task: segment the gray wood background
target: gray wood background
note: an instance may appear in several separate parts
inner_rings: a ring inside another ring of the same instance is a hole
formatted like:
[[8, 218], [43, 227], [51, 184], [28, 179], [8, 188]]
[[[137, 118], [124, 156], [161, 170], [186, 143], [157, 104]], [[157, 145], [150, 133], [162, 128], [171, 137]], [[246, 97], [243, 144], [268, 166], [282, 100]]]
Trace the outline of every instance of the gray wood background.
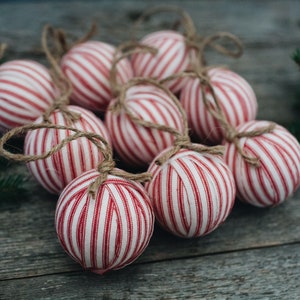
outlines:
[[[0, 259], [0, 299], [300, 299], [300, 195], [299, 191], [288, 201], [279, 207], [268, 209], [260, 209], [236, 203], [232, 213], [223, 225], [214, 232], [203, 238], [187, 240], [177, 238], [157, 228], [146, 252], [132, 265], [124, 269], [100, 276], [84, 271], [64, 253], [57, 240], [54, 225], [54, 214], [57, 197], [48, 194], [31, 179], [27, 183], [25, 194], [16, 199], [5, 199], [0, 193]], [[130, 29], [136, 17], [146, 8], [160, 4], [176, 4], [187, 10], [195, 22], [200, 35], [209, 35], [219, 31], [228, 31], [238, 36], [244, 44], [244, 55], [239, 59], [228, 58], [208, 51], [208, 61], [212, 64], [225, 64], [248, 80], [255, 91], [259, 102], [259, 119], [271, 120], [287, 126], [293, 131], [299, 126], [300, 96], [300, 72], [290, 57], [296, 47], [300, 47], [300, 1], [236, 1], [207, 0], [191, 1], [84, 1], [0, 1], [0, 41], [9, 44], [5, 59], [30, 58], [45, 63], [40, 44], [40, 35], [44, 24], [48, 23], [65, 29], [78, 37], [85, 32], [93, 20], [97, 22], [99, 29], [95, 39], [117, 44], [130, 38]], [[170, 26], [175, 19], [163, 14], [149, 19], [139, 30], [139, 35]], [[13, 164], [9, 172], [27, 174], [26, 166]]]

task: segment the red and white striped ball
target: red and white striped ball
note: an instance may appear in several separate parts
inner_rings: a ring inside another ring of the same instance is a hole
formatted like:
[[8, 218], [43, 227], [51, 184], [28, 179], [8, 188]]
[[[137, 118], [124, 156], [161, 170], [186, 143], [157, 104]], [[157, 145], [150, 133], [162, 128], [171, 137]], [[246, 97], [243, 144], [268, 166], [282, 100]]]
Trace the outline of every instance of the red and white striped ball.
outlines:
[[[268, 133], [255, 137], [244, 137], [239, 139], [239, 144], [245, 153], [250, 156], [260, 158], [260, 165], [256, 167], [246, 162], [237, 151], [233, 143], [225, 142], [225, 152], [224, 157], [226, 162], [232, 171], [236, 182], [238, 198], [243, 201], [259, 207], [275, 206], [281, 203], [291, 196], [300, 184], [300, 146], [295, 137], [280, 125], [276, 125], [275, 129], [272, 133]], [[252, 121], [237, 127], [238, 132], [247, 131], [252, 131], [270, 125], [269, 121]]]
[[153, 176], [152, 180], [144, 186], [150, 197], [154, 210], [157, 219], [163, 228], [177, 236], [185, 238], [199, 237], [208, 234], [217, 228], [227, 217], [231, 211], [235, 198], [236, 190], [232, 173], [221, 157], [206, 153], [200, 153], [186, 149], [182, 149], [161, 166], [159, 166], [153, 161], [148, 170]]
[[[186, 70], [190, 64], [189, 52], [190, 51], [185, 42], [185, 37], [181, 34], [177, 32], [169, 30], [164, 31], [157, 31], [145, 36], [141, 41], [142, 44], [156, 48], [159, 52], [155, 55], [150, 53], [137, 53], [132, 56], [132, 64], [135, 75], [137, 76], [155, 78], [159, 80], [163, 79], [169, 76]], [[177, 93], [183, 87], [185, 80], [181, 79], [177, 79], [165, 84], [173, 93]]]
[[[88, 170], [96, 168], [103, 158], [102, 154], [96, 146], [84, 136], [71, 142], [48, 158], [27, 163], [28, 168], [38, 182], [47, 190], [52, 193], [59, 194], [66, 185], [73, 179]], [[50, 150], [54, 146], [58, 144], [64, 139], [75, 133], [73, 131], [56, 129], [41, 128], [27, 133], [24, 144], [24, 149], [25, 155], [39, 155]], [[83, 108], [69, 105], [69, 110], [80, 114], [80, 119], [72, 124], [72, 127], [83, 131], [96, 133], [110, 142], [110, 138], [105, 126], [102, 121], [91, 112]], [[51, 114], [49, 119], [52, 124], [61, 125], [67, 126], [68, 124], [65, 118], [61, 112], [57, 110]], [[41, 123], [43, 118], [38, 118], [34, 123]]]
[[[116, 151], [124, 162], [133, 166], [145, 166], [151, 162], [156, 155], [169, 146], [173, 145], [174, 137], [172, 134], [155, 129], [148, 128], [137, 124], [133, 122], [124, 110], [113, 112], [109, 110], [114, 104], [115, 99], [109, 107], [106, 113], [105, 119], [105, 123], [112, 139], [113, 146]], [[170, 97], [164, 92], [158, 88], [150, 85], [139, 85], [131, 87], [127, 90], [126, 101], [128, 107], [132, 113], [142, 120], [151, 122], [156, 124], [165, 125], [176, 129], [183, 133], [184, 127], [182, 117], [179, 110]]]
[[0, 67], [0, 128], [4, 129], [9, 129], [33, 122], [37, 118], [43, 114], [52, 104], [56, 94], [54, 85], [47, 69], [42, 65], [36, 62], [28, 60], [14, 60], [2, 64]]
[[98, 189], [94, 200], [88, 193], [88, 187], [91, 182], [95, 180], [99, 173], [93, 170], [90, 170], [73, 180], [63, 191], [59, 198], [56, 210], [56, 229], [58, 237], [62, 246], [67, 253], [84, 268], [96, 273], [102, 274], [110, 270], [114, 270], [122, 268], [131, 263], [140, 256], [148, 244], [153, 232], [154, 222], [154, 216], [148, 195], [142, 185], [136, 182], [112, 175], [109, 175], [105, 182]]
[[[70, 49], [63, 57], [61, 63], [62, 70], [72, 83], [73, 88], [73, 92], [71, 96], [72, 101], [76, 104], [95, 111], [105, 111], [112, 97], [112, 93], [109, 80], [109, 76], [112, 65], [113, 56], [116, 50], [116, 48], [109, 44], [97, 41], [89, 41], [77, 45]], [[123, 84], [133, 77], [133, 73], [131, 65], [128, 59], [122, 59], [117, 66], [117, 81], [119, 84]]]
[[[257, 101], [253, 90], [246, 80], [237, 74], [227, 69], [219, 68], [213, 68], [208, 71], [208, 75], [222, 110], [229, 124], [235, 127], [244, 123], [255, 119], [257, 112]], [[202, 87], [200, 81], [196, 79], [189, 78], [181, 92], [180, 99], [183, 107], [187, 114], [189, 126], [194, 137], [207, 144], [218, 144], [222, 141], [224, 134], [222, 127], [219, 122], [212, 115], [207, 108], [203, 100], [202, 93]], [[207, 88], [205, 91], [209, 104], [212, 108], [216, 107], [210, 91]]]

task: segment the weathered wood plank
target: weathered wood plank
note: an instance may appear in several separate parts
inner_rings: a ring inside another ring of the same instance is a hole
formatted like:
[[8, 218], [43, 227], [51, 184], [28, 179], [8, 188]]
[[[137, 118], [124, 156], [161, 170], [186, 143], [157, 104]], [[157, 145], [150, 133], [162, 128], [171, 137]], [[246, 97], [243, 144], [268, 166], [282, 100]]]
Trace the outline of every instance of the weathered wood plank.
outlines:
[[[179, 239], [157, 228], [147, 250], [134, 265], [120, 271], [109, 274], [103, 278], [85, 272], [65, 254], [57, 241], [54, 226], [54, 216], [56, 197], [49, 195], [32, 181], [27, 184], [27, 197], [21, 194], [19, 199], [4, 199], [0, 193], [0, 255], [1, 261], [0, 278], [6, 281], [0, 282], [0, 299], [75, 299], [107, 298], [111, 299], [130, 298], [154, 298], [263, 299], [296, 299], [300, 293], [299, 274], [300, 211], [299, 207], [300, 191], [291, 200], [277, 208], [264, 210], [237, 204], [229, 218], [218, 230], [203, 238], [190, 240]], [[296, 0], [282, 1], [278, 0], [256, 1], [220, 0], [178, 1], [164, 1], [164, 3], [180, 5], [191, 14], [200, 33], [209, 34], [222, 30], [230, 31], [240, 37], [246, 46], [244, 56], [237, 61], [208, 52], [208, 62], [215, 64], [226, 64], [248, 80], [256, 92], [259, 103], [259, 118], [287, 124], [299, 122], [300, 100], [300, 76], [297, 68], [289, 56], [300, 43], [300, 2]], [[40, 50], [40, 36], [43, 25], [48, 22], [66, 29], [78, 37], [85, 31], [93, 18], [101, 27], [95, 38], [116, 44], [129, 38], [129, 29], [135, 17], [147, 7], [162, 4], [159, 0], [131, 1], [85, 1], [60, 1], [0, 2], [0, 42], [7, 42], [10, 47], [7, 53], [7, 59], [23, 57], [36, 59], [45, 62]], [[140, 35], [170, 25], [169, 17], [159, 16], [148, 21], [140, 31]], [[11, 172], [24, 171], [23, 167], [12, 167]]]
[[[0, 219], [1, 229], [0, 242], [1, 264], [0, 275], [1, 279], [19, 278], [38, 275], [58, 273], [82, 269], [66, 255], [57, 240], [54, 225], [54, 214], [57, 197], [48, 194], [33, 181], [29, 181], [27, 189], [28, 193], [28, 198], [21, 197], [13, 202], [9, 199], [1, 199], [1, 210]], [[151, 262], [186, 257], [191, 257], [213, 253], [217, 253], [242, 249], [264, 247], [289, 243], [300, 242], [300, 211], [299, 206], [300, 190], [294, 197], [281, 206], [271, 209], [260, 209], [244, 205], [236, 205], [231, 215], [223, 225], [214, 232], [203, 238], [188, 240], [177, 238], [157, 228], [149, 246], [137, 262]]]
[[[27, 52], [39, 45], [38, 37], [41, 29], [46, 21], [58, 26], [64, 27], [77, 35], [94, 20], [99, 24], [100, 30], [98, 36], [103, 37], [112, 42], [119, 42], [129, 38], [131, 25], [137, 16], [147, 8], [162, 4], [160, 0], [130, 1], [115, 0], [111, 1], [94, 1], [90, 0], [82, 1], [63, 1], [44, 1], [8, 2], [1, 3], [0, 37], [11, 45], [15, 52]], [[299, 40], [299, 19], [300, 3], [296, 0], [282, 1], [278, 0], [272, 1], [243, 1], [233, 0], [229, 3], [221, 0], [212, 1], [206, 0], [197, 1], [193, 0], [182, 1], [178, 0], [164, 1], [163, 4], [177, 5], [188, 11], [193, 19], [200, 34], [209, 34], [219, 31], [229, 31], [239, 36], [248, 44], [255, 45], [285, 45], [289, 43], [296, 45]], [[173, 19], [171, 14], [161, 14], [151, 19], [140, 30], [141, 34], [154, 30], [158, 30], [163, 26], [169, 25]]]
[[[300, 76], [297, 68], [290, 56], [300, 43], [300, 20], [298, 12], [300, 11], [300, 1], [285, 1], [233, 1], [229, 4], [223, 1], [167, 1], [171, 4], [179, 5], [188, 11], [194, 20], [200, 33], [211, 34], [217, 31], [229, 31], [240, 37], [245, 44], [245, 52], [243, 57], [237, 60], [230, 59], [223, 56], [209, 53], [208, 60], [210, 64], [225, 64], [247, 79], [252, 86], [257, 95], [259, 106], [258, 118], [272, 120], [281, 124], [297, 123], [300, 110]], [[56, 26], [62, 27], [75, 36], [80, 37], [90, 24], [90, 20], [95, 20], [99, 25], [100, 29], [95, 38], [115, 44], [130, 38], [130, 31], [134, 18], [149, 5], [149, 1], [72, 1], [72, 5], [67, 1], [49, 1], [22, 3], [8, 2], [0, 4], [0, 42], [6, 42], [9, 46], [6, 59], [22, 58], [31, 58], [45, 63], [45, 56], [41, 53], [40, 40], [41, 31], [44, 24], [49, 22]], [[141, 29], [141, 34], [166, 27], [169, 15], [160, 15], [146, 22]], [[151, 2], [151, 6], [162, 4], [156, 0]]]
[[160, 263], [140, 264], [102, 276], [86, 272], [50, 275], [24, 279], [4, 281], [0, 283], [0, 293], [1, 299], [240, 299], [279, 299], [283, 300], [298, 299], [300, 294], [300, 243], [297, 244], [249, 251], [245, 251], [178, 260], [170, 260]]

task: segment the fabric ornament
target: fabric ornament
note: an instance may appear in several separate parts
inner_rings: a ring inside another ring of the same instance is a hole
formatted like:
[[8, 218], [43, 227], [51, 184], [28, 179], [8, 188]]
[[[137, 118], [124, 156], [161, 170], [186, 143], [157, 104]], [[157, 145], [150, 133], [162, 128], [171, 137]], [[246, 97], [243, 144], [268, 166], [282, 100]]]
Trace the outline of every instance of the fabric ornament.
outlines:
[[225, 147], [224, 158], [226, 162], [232, 171], [236, 182], [238, 198], [242, 201], [260, 207], [266, 207], [279, 205], [291, 196], [300, 185], [300, 145], [296, 139], [288, 130], [281, 126], [272, 122], [266, 121], [251, 121], [237, 127], [236, 134], [231, 137], [224, 143]]
[[55, 87], [52, 81], [49, 71], [42, 65], [40, 63], [29, 60], [14, 60], [2, 64], [0, 67], [0, 125], [1, 131], [5, 131], [32, 122], [43, 114], [53, 103], [56, 94]]
[[[252, 88], [246, 80], [236, 73], [228, 69], [215, 67], [208, 69], [207, 76], [218, 100], [218, 104], [223, 112], [227, 122], [234, 127], [255, 119], [257, 112], [257, 102], [255, 94]], [[226, 130], [219, 121], [214, 118], [210, 111], [212, 109], [216, 109], [213, 97], [209, 88], [197, 78], [188, 78], [185, 85], [182, 90], [180, 96], [180, 100], [183, 107], [186, 111], [191, 132], [194, 138], [206, 144], [220, 144], [224, 137], [224, 130]]]
[[[103, 159], [102, 155], [94, 144], [84, 138], [80, 138], [72, 141], [59, 151], [47, 158], [33, 161], [27, 163], [28, 168], [34, 177], [45, 189], [51, 193], [59, 194], [68, 183], [73, 179], [77, 177], [87, 170], [94, 169]], [[41, 128], [33, 131], [29, 131], [25, 137], [24, 150], [24, 155], [36, 156], [50, 150], [53, 146], [57, 145], [70, 136], [73, 132], [66, 130], [62, 130], [54, 128]], [[110, 136], [103, 122], [91, 112], [83, 108], [72, 105], [66, 107], [70, 111], [79, 115], [79, 119], [72, 123], [72, 127], [79, 130], [96, 133], [100, 135], [110, 142]], [[65, 126], [69, 125], [68, 120], [60, 110], [56, 110], [50, 114], [48, 121], [52, 124]], [[35, 121], [35, 124], [42, 123], [43, 119], [42, 116]]]
[[[164, 229], [180, 237], [185, 238], [199, 237], [210, 233], [223, 223], [230, 213], [234, 203], [236, 191], [234, 180], [231, 172], [223, 160], [219, 155], [186, 149], [181, 149], [164, 163], [159, 166], [154, 159], [147, 171], [152, 175], [152, 180], [144, 185], [149, 195], [152, 203], [157, 220]], [[201, 147], [199, 144], [194, 146]]]
[[62, 246], [67, 253], [84, 268], [99, 274], [103, 274], [110, 270], [114, 270], [122, 268], [131, 263], [139, 257], [145, 249], [148, 244], [153, 232], [154, 224], [154, 216], [148, 195], [141, 184], [118, 176], [108, 175], [107, 179], [101, 184], [97, 190], [94, 199], [89, 193], [88, 189], [89, 185], [99, 174], [96, 170], [91, 170], [74, 179], [64, 190], [60, 196], [56, 210], [55, 224], [58, 237]]
[[[155, 14], [165, 12], [174, 13], [180, 17], [179, 23], [183, 28], [183, 33], [173, 30], [162, 30], [150, 33], [140, 40], [141, 44], [155, 48], [158, 50], [156, 54], [150, 53], [137, 53], [133, 55], [131, 61], [135, 77], [153, 78], [157, 80], [161, 80], [173, 75], [184, 71], [188, 69], [190, 65], [190, 60], [194, 53], [193, 49], [195, 42], [198, 38], [194, 24], [189, 14], [180, 8], [171, 6], [160, 6], [160, 7], [148, 10], [136, 21], [134, 29], [148, 17]], [[185, 79], [177, 78], [172, 81], [166, 82], [165, 86], [171, 90], [175, 94], [179, 92], [185, 83]]]
[[[72, 84], [73, 92], [70, 99], [76, 104], [97, 112], [105, 111], [110, 101], [113, 97], [110, 85], [109, 79], [110, 70], [112, 66], [113, 57], [116, 50], [115, 46], [99, 41], [88, 41], [74, 46], [62, 57], [61, 64], [62, 71]], [[128, 59], [124, 59], [117, 65], [117, 80], [119, 84], [123, 84], [133, 77], [133, 73], [131, 65]]]
[[122, 160], [127, 164], [139, 167], [148, 165], [158, 153], [172, 145], [174, 141], [174, 137], [172, 133], [161, 131], [160, 126], [170, 127], [180, 132], [183, 132], [183, 122], [181, 114], [173, 99], [174, 96], [166, 89], [159, 85], [159, 83], [153, 80], [140, 78], [138, 79], [133, 79], [123, 86], [121, 95], [111, 102], [105, 116], [105, 123], [112, 139], [113, 146], [116, 151]]
[[60, 196], [56, 210], [55, 224], [58, 237], [62, 246], [71, 257], [85, 268], [99, 274], [103, 274], [108, 271], [122, 268], [136, 260], [143, 252], [147, 246], [152, 235], [154, 227], [154, 216], [149, 197], [140, 182], [150, 181], [150, 173], [131, 174], [116, 168], [114, 163], [110, 146], [101, 136], [94, 136], [98, 141], [97, 146], [105, 159], [98, 165], [97, 170], [89, 170], [69, 183]]

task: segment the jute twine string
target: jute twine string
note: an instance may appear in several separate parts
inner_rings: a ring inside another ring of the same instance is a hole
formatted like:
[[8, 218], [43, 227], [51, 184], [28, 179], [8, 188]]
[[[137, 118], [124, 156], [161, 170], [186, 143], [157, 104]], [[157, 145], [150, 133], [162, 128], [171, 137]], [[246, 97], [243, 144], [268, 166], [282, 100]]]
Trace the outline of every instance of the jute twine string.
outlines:
[[[99, 187], [107, 178], [109, 174], [121, 177], [127, 179], [142, 182], [149, 181], [152, 176], [148, 173], [133, 174], [119, 169], [115, 169], [115, 163], [113, 159], [112, 150], [108, 142], [101, 136], [95, 133], [82, 131], [72, 127], [52, 124], [50, 123], [41, 123], [39, 124], [28, 124], [13, 129], [3, 135], [0, 140], [0, 155], [7, 159], [22, 162], [28, 162], [48, 158], [71, 142], [82, 137], [86, 138], [92, 142], [99, 150], [103, 156], [103, 161], [99, 164], [97, 168], [99, 175], [89, 186], [88, 191], [94, 199]], [[67, 137], [54, 146], [49, 150], [39, 155], [28, 155], [11, 153], [3, 147], [12, 137], [42, 128], [62, 130], [68, 130], [75, 133]]]
[[[259, 160], [260, 162], [260, 157], [252, 157], [246, 154], [246, 153], [242, 148], [240, 144], [239, 140], [244, 137], [256, 137], [267, 133], [271, 133], [274, 129], [276, 125], [275, 123], [270, 123], [269, 125], [256, 130], [240, 132], [237, 131], [236, 128], [229, 123], [220, 105], [216, 94], [210, 80], [207, 81], [207, 77], [204, 80], [200, 79], [201, 83], [203, 84], [203, 88], [201, 90], [202, 98], [206, 107], [210, 113], [219, 123], [223, 129], [224, 135], [225, 140], [234, 144], [238, 152], [243, 158], [246, 162], [256, 167], [260, 165]], [[208, 88], [213, 99], [215, 108], [210, 104], [208, 99], [206, 89]], [[199, 78], [200, 73], [197, 77]]]
[[[230, 142], [233, 142], [238, 152], [243, 158], [247, 162], [252, 165], [258, 167], [260, 158], [256, 157], [251, 157], [246, 154], [240, 146], [239, 139], [243, 137], [253, 137], [274, 131], [275, 124], [271, 123], [270, 125], [260, 129], [248, 132], [239, 132], [228, 122], [219, 102], [218, 98], [215, 92], [209, 76], [208, 74], [210, 69], [224, 67], [222, 66], [206, 66], [205, 49], [209, 46], [213, 48], [218, 52], [224, 55], [236, 58], [240, 57], [243, 52], [243, 46], [240, 40], [232, 34], [228, 32], [220, 32], [204, 38], [200, 41], [198, 47], [194, 47], [195, 51], [195, 55], [191, 59], [191, 70], [172, 75], [160, 81], [163, 84], [174, 79], [191, 77], [194, 78], [198, 78], [202, 86], [201, 93], [202, 98], [206, 107], [212, 116], [217, 120], [218, 120], [221, 126], [224, 130], [225, 139]], [[215, 42], [219, 40], [226, 40], [230, 42], [236, 47], [232, 50]], [[208, 89], [213, 99], [214, 106], [210, 104], [207, 95], [207, 91]]]
[[[188, 71], [179, 73], [164, 79], [160, 81], [162, 84], [170, 80], [178, 78], [198, 78], [202, 86], [201, 93], [202, 99], [206, 107], [212, 116], [218, 121], [224, 132], [224, 136], [225, 140], [234, 144], [238, 152], [243, 158], [246, 162], [258, 168], [260, 159], [259, 157], [252, 157], [246, 154], [246, 153], [242, 148], [240, 144], [239, 140], [244, 137], [256, 137], [267, 133], [271, 133], [274, 129], [276, 125], [275, 123], [270, 123], [269, 125], [253, 131], [238, 132], [235, 127], [230, 124], [229, 123], [221, 107], [217, 96], [211, 82], [207, 72], [201, 72], [193, 71]], [[214, 106], [211, 105], [208, 99], [207, 94], [208, 89], [213, 99]], [[205, 68], [206, 71], [210, 68]]]
[[[69, 102], [69, 97], [71, 93], [71, 85], [62, 72], [59, 66], [60, 55], [66, 46], [63, 41], [64, 39], [63, 31], [57, 30], [46, 24], [42, 36], [42, 44], [46, 55], [51, 65], [53, 79], [61, 94], [56, 100], [54, 106], [45, 113], [45, 122], [38, 124], [29, 124], [15, 128], [4, 134], [0, 140], [0, 155], [4, 157], [15, 161], [28, 162], [48, 158], [71, 142], [79, 138], [84, 137], [91, 141], [99, 150], [103, 156], [103, 160], [97, 167], [99, 175], [89, 186], [88, 191], [94, 199], [100, 185], [106, 180], [109, 174], [121, 177], [130, 180], [141, 182], [149, 181], [152, 176], [148, 173], [133, 174], [119, 169], [116, 170], [111, 147], [105, 139], [96, 133], [82, 131], [72, 127], [54, 124], [52, 124], [47, 120], [52, 112], [58, 108], [72, 121], [76, 120], [78, 116], [72, 112], [69, 112], [66, 106]], [[46, 129], [69, 130], [74, 132], [74, 134], [67, 137], [54, 146], [49, 150], [39, 155], [28, 155], [11, 153], [4, 148], [5, 144], [13, 137], [30, 131], [37, 130], [42, 128]], [[55, 49], [51, 52], [48, 46], [48, 37], [51, 33]]]
[[[49, 25], [45, 25], [42, 34], [42, 46], [48, 61], [51, 67], [50, 72], [53, 81], [59, 92], [58, 97], [54, 101], [53, 105], [51, 106], [45, 111], [43, 116], [44, 122], [48, 123], [50, 122], [49, 118], [54, 111], [58, 109], [63, 115], [66, 120], [68, 125], [76, 121], [80, 118], [80, 114], [70, 111], [67, 107], [70, 101], [70, 97], [72, 93], [72, 85], [70, 81], [63, 73], [60, 67], [59, 63], [61, 52], [61, 48], [56, 45], [61, 45], [60, 36], [62, 35], [61, 31], [58, 31]], [[55, 46], [51, 52], [48, 45], [48, 41], [51, 35], [52, 41]]]
[[[160, 6], [148, 9], [140, 16], [134, 24], [132, 30], [132, 39], [135, 40], [136, 36], [137, 29], [145, 19], [153, 15], [160, 13], [174, 13], [180, 16], [180, 20], [175, 23], [173, 27], [174, 30], [178, 30], [178, 27], [182, 26], [183, 30], [183, 35], [185, 39], [185, 43], [189, 50], [196, 49], [196, 53], [200, 53], [200, 46], [199, 42], [203, 39], [197, 33], [197, 31], [193, 21], [189, 14], [186, 11], [179, 7], [170, 5], [163, 5], [165, 6]], [[191, 60], [192, 58], [192, 50], [188, 54]]]
[[[45, 25], [42, 34], [42, 44], [43, 50], [51, 67], [50, 72], [53, 81], [59, 92], [59, 96], [54, 100], [54, 104], [46, 110], [43, 116], [45, 122], [49, 122], [50, 115], [57, 109], [61, 112], [66, 120], [68, 125], [76, 121], [80, 118], [79, 114], [69, 110], [67, 107], [70, 102], [70, 97], [72, 93], [72, 85], [70, 81], [64, 74], [61, 69], [59, 64], [62, 57], [72, 47], [76, 45], [84, 42], [91, 38], [95, 34], [96, 28], [96, 24], [92, 23], [90, 30], [81, 38], [71, 44], [68, 44], [66, 34], [62, 29], [58, 28], [54, 28], [49, 25]], [[53, 45], [51, 51], [48, 44], [50, 38]]]
[[69, 47], [69, 49], [72, 47], [81, 43], [83, 43], [89, 40], [96, 34], [97, 30], [97, 24], [94, 22], [93, 21], [90, 28], [87, 32], [87, 33], [80, 38], [75, 41], [72, 45], [72, 46]]
[[130, 41], [122, 44], [117, 47], [115, 52], [114, 53], [112, 64], [109, 76], [109, 80], [113, 96], [118, 96], [120, 92], [121, 88], [117, 81], [117, 66], [120, 61], [134, 54], [139, 53], [149, 53], [153, 55], [157, 54], [158, 49], [157, 49], [153, 47], [141, 44], [135, 41]]
[[[200, 67], [205, 65], [204, 54], [204, 49], [208, 46], [212, 47], [218, 52], [225, 55], [233, 57], [237, 57], [241, 56], [243, 51], [243, 47], [241, 41], [237, 37], [232, 34], [228, 32], [219, 32], [210, 36], [206, 37], [199, 36], [196, 29], [193, 21], [189, 14], [184, 10], [182, 8], [170, 5], [172, 6], [161, 6], [155, 7], [145, 11], [138, 19], [133, 26], [132, 34], [132, 38], [134, 41], [137, 29], [146, 18], [155, 14], [165, 12], [176, 13], [181, 17], [180, 21], [175, 24], [177, 28], [177, 25], [182, 25], [184, 31], [183, 34], [185, 37], [185, 42], [188, 48], [196, 50], [189, 53], [190, 59], [194, 62], [200, 63]], [[222, 40], [231, 42], [237, 48], [233, 51], [224, 46], [215, 42], [218, 40]]]
[[195, 27], [193, 21], [190, 16], [186, 11], [179, 7], [170, 5], [162, 5], [164, 6], [159, 6], [146, 10], [136, 21], [133, 26], [132, 31], [132, 39], [135, 40], [136, 36], [137, 28], [149, 17], [156, 14], [161, 13], [167, 12], [168, 13], [174, 13], [178, 14], [181, 18], [179, 22], [176, 25], [179, 23], [181, 24], [184, 30], [184, 35], [186, 36], [187, 40], [193, 41], [197, 36], [196, 28]]
[[[228, 32], [219, 32], [203, 38], [199, 43], [198, 47], [196, 48], [196, 52], [195, 59], [192, 63], [193, 68], [197, 71], [201, 71], [204, 72], [203, 68], [207, 65], [205, 57], [205, 51], [208, 46], [212, 48], [221, 54], [231, 57], [236, 58], [240, 57], [243, 53], [243, 47], [242, 43], [239, 38], [232, 34]], [[216, 41], [222, 41], [222, 40], [230, 43], [234, 46], [232, 51], [230, 48], [226, 47], [219, 43], [216, 43]]]
[[[209, 147], [201, 145], [196, 145], [192, 144], [189, 137], [187, 116], [185, 112], [176, 96], [171, 91], [165, 87], [158, 81], [154, 78], [135, 77], [122, 86], [117, 85], [117, 64], [123, 59], [135, 53], [142, 53], [140, 52], [150, 53], [154, 55], [157, 53], [158, 49], [145, 45], [140, 44], [134, 40], [127, 43], [121, 44], [117, 49], [115, 53], [110, 74], [110, 81], [113, 92], [117, 98], [115, 103], [110, 108], [111, 113], [117, 113], [123, 110], [134, 123], [141, 126], [166, 132], [171, 133], [175, 138], [173, 146], [170, 150], [166, 152], [157, 159], [156, 163], [160, 165], [165, 162], [182, 148], [184, 148], [199, 152], [208, 152], [212, 154], [219, 155], [223, 155], [223, 146]], [[126, 94], [129, 89], [138, 85], [151, 85], [161, 90], [169, 96], [180, 112], [184, 125], [184, 131], [183, 133], [174, 128], [162, 124], [158, 124], [141, 119], [131, 111], [127, 104], [126, 98]], [[194, 28], [191, 20], [187, 14], [186, 18], [186, 23], [192, 28]], [[185, 12], [175, 7], [176, 11], [182, 12], [185, 17]], [[121, 56], [118, 54], [124, 52]], [[155, 13], [156, 9], [152, 11]]]
[[[192, 144], [189, 137], [188, 130], [188, 124], [186, 114], [176, 96], [168, 89], [164, 86], [158, 81], [154, 79], [148, 78], [138, 77], [132, 79], [122, 86], [118, 99], [115, 103], [110, 109], [112, 113], [119, 112], [123, 110], [134, 123], [141, 126], [149, 128], [154, 129], [172, 134], [175, 138], [174, 143], [172, 148], [165, 152], [165, 154], [160, 156], [156, 161], [157, 165], [162, 165], [164, 163], [175, 154], [182, 148], [184, 148], [199, 152], [205, 152], [217, 155], [223, 155], [223, 146], [209, 147], [201, 145]], [[138, 117], [128, 106], [126, 99], [126, 94], [129, 89], [138, 85], [150, 85], [155, 87], [161, 90], [169, 96], [172, 100], [180, 112], [183, 120], [184, 126], [184, 130], [185, 131], [181, 132], [175, 128], [165, 125], [146, 121]]]
[[65, 53], [75, 46], [81, 43], [83, 43], [89, 40], [95, 35], [97, 30], [97, 26], [95, 22], [92, 22], [91, 26], [87, 32], [80, 38], [73, 41], [72, 42], [68, 41], [69, 33], [67, 37], [67, 33], [61, 28], [52, 28], [53, 32], [52, 31], [53, 38], [53, 42], [56, 53], [55, 58], [59, 61]]
[[4, 55], [5, 51], [7, 47], [7, 44], [3, 43], [1, 44], [0, 45], [0, 60]]

